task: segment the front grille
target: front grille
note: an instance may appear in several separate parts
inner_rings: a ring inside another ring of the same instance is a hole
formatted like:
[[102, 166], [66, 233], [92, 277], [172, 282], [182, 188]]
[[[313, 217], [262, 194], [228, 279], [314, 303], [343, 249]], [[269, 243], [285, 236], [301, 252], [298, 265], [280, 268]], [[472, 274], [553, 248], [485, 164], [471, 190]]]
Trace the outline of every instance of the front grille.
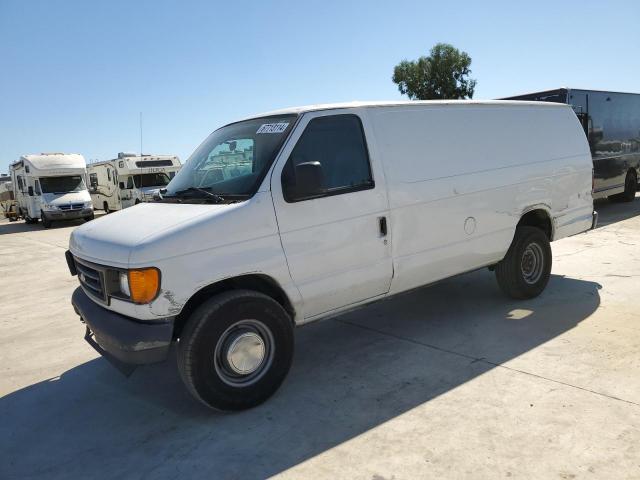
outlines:
[[102, 272], [83, 262], [75, 258], [75, 264], [78, 274], [79, 281], [85, 292], [103, 302], [107, 302], [107, 298], [104, 285], [104, 277]]
[[83, 204], [81, 203], [77, 203], [75, 204], [63, 205], [59, 206], [59, 209], [62, 210], [66, 211], [71, 210], [78, 210], [83, 208]]

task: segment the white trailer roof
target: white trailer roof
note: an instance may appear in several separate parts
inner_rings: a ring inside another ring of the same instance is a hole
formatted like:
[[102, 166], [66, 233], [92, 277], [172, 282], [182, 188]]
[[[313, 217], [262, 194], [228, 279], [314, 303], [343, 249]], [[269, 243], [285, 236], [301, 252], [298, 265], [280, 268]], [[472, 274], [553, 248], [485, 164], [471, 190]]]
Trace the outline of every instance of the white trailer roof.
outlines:
[[23, 155], [21, 158], [22, 161], [28, 161], [35, 168], [40, 170], [55, 169], [70, 169], [77, 168], [82, 169], [86, 168], [86, 163], [84, 158], [81, 154], [47, 153], [39, 154]]

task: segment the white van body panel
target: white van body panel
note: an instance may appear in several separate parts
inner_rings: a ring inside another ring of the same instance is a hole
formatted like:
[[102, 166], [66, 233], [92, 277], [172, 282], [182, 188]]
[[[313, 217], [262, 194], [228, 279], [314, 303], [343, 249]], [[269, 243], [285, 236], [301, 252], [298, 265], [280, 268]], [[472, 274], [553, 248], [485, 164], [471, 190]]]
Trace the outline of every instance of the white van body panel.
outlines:
[[[304, 107], [277, 112], [301, 115], [254, 197], [246, 201], [227, 205], [143, 204], [76, 228], [70, 240], [70, 251], [79, 258], [118, 268], [158, 267], [162, 274], [160, 295], [148, 305], [137, 305], [114, 298], [106, 308], [142, 321], [175, 316], [198, 290], [221, 280], [254, 273], [270, 277], [284, 290], [294, 308], [297, 324], [331, 315], [380, 298], [500, 261], [505, 256], [521, 217], [530, 210], [542, 210], [551, 218], [553, 240], [588, 230], [592, 225], [591, 158], [587, 141], [573, 112], [567, 105], [496, 101], [492, 102], [425, 102], [356, 104]], [[371, 189], [291, 203], [284, 201], [281, 182], [282, 169], [304, 128], [315, 117], [344, 114], [357, 115], [362, 123], [375, 186]], [[387, 236], [381, 234], [379, 218], [387, 219]]]
[[494, 263], [502, 259], [513, 238], [516, 224], [527, 210], [541, 208], [548, 212], [556, 225], [555, 239], [590, 228], [592, 218], [591, 177], [590, 152], [571, 109], [567, 107], [530, 106], [519, 108], [491, 105], [466, 105], [462, 104], [368, 109], [373, 127], [373, 138], [385, 164], [393, 237], [393, 253], [395, 273], [391, 294]]

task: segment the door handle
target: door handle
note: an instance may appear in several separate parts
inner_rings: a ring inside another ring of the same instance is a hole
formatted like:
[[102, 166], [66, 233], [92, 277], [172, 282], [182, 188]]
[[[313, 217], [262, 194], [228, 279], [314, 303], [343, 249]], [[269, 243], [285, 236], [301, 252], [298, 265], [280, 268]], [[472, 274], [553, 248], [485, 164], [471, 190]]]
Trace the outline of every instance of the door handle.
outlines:
[[379, 217], [379, 228], [381, 236], [384, 237], [387, 235], [387, 223], [386, 218], [384, 215], [383, 217]]

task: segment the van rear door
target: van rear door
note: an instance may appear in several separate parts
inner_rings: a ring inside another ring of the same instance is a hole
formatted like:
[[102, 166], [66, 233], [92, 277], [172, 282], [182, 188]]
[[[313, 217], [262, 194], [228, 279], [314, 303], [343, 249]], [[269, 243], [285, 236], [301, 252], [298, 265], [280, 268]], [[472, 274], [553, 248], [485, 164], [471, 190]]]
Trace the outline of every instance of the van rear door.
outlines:
[[389, 291], [392, 275], [391, 238], [387, 227], [388, 215], [388, 202], [381, 165], [368, 147], [361, 113], [334, 111], [311, 112], [304, 115], [279, 158], [271, 180], [272, 194], [282, 243], [292, 278], [299, 289], [304, 301], [304, 318], [314, 317], [329, 311], [385, 294]]

